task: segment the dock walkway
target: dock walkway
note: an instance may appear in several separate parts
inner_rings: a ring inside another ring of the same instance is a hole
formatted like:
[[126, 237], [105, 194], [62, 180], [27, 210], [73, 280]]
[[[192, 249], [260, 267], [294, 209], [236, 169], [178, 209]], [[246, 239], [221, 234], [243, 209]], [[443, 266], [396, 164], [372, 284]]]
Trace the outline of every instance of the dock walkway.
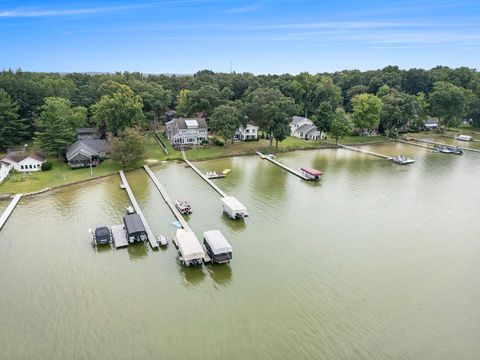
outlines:
[[149, 243], [153, 250], [159, 247], [157, 240], [154, 235], [135, 197], [122, 170], [119, 173], [122, 180], [121, 187], [125, 189], [136, 212], [140, 217], [147, 233]]
[[0, 230], [1, 230], [11, 214], [13, 212], [21, 198], [23, 194], [18, 194], [14, 196], [14, 197], [3, 213], [1, 214], [0, 219]]
[[194, 165], [189, 161], [187, 160], [185, 152], [182, 149], [182, 153], [185, 163], [186, 163], [206, 182], [218, 193], [221, 195], [219, 196], [225, 197], [228, 195], [224, 192], [206, 176]]
[[294, 170], [279, 162], [275, 160], [268, 157], [260, 152], [256, 151], [258, 152], [255, 153], [264, 159], [269, 161], [287, 171], [300, 178], [304, 180], [310, 180], [310, 179], [299, 172]]
[[338, 144], [339, 147], [345, 149], [358, 152], [365, 154], [374, 156], [382, 158], [389, 160], [392, 160], [392, 157], [382, 154], [366, 150], [350, 146], [346, 145]]
[[123, 223], [119, 225], [113, 225], [111, 228], [113, 240], [114, 245], [116, 249], [128, 246], [128, 242]]
[[[413, 141], [422, 142], [435, 145], [439, 145], [442, 146], [447, 144], [436, 142], [428, 140], [413, 138], [408, 138], [407, 140], [409, 141]], [[480, 150], [466, 147], [456, 146], [457, 148], [462, 150], [469, 151], [473, 152], [480, 153]], [[449, 146], [453, 146], [455, 145], [451, 145]]]
[[162, 185], [156, 176], [146, 164], [143, 167], [153, 182], [156, 187], [159, 191], [163, 198], [175, 217], [186, 231], [192, 231], [190, 227], [182, 215], [177, 209], [175, 205]]

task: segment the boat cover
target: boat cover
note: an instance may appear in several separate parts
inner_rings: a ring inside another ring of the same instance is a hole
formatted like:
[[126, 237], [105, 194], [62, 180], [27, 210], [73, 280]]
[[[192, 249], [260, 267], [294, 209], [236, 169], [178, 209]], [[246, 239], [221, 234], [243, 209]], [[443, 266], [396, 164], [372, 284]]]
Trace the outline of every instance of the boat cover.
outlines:
[[319, 176], [323, 175], [323, 173], [315, 169], [307, 167], [302, 167], [301, 170], [313, 176]]
[[182, 256], [185, 261], [189, 261], [197, 259], [202, 259], [206, 256], [202, 246], [197, 238], [194, 233], [190, 231], [186, 231], [183, 229], [178, 229], [175, 236], [177, 245], [178, 245], [180, 252]]
[[216, 255], [227, 253], [232, 253], [233, 251], [232, 247], [225, 238], [222, 233], [218, 230], [210, 230], [203, 233], [203, 237], [209, 245], [212, 250], [213, 254]]
[[146, 232], [146, 231], [140, 217], [137, 213], [132, 213], [134, 214], [129, 214], [125, 215], [123, 219], [128, 236], [139, 236], [147, 233]]
[[231, 196], [226, 196], [221, 199], [221, 200], [225, 206], [226, 206], [230, 209], [235, 212], [246, 212], [247, 210], [245, 206], [238, 201], [235, 197]]

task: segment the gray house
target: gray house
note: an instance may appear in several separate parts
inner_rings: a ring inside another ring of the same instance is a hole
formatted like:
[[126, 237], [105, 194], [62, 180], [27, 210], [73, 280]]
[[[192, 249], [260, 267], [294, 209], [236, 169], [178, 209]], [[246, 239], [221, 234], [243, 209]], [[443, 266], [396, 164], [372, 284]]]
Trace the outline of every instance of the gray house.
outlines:
[[207, 140], [208, 134], [207, 128], [207, 124], [205, 118], [187, 119], [180, 118], [176, 118], [166, 123], [166, 133], [167, 137], [173, 146], [188, 146], [199, 145], [202, 141]]
[[108, 150], [108, 143], [106, 140], [96, 139], [86, 139], [84, 140], [78, 140], [73, 144], [69, 148], [66, 153], [66, 157], [69, 165], [72, 168], [77, 168], [91, 166], [89, 165], [96, 166], [99, 162], [101, 157], [102, 159]]

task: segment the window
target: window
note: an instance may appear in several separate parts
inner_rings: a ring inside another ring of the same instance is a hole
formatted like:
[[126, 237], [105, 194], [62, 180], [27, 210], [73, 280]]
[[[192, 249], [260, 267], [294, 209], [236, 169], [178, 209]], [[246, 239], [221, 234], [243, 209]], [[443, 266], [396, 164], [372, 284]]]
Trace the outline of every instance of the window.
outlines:
[[32, 165], [30, 163], [29, 168], [30, 169], [32, 169]]
[[21, 169], [24, 169], [24, 165], [21, 165]]

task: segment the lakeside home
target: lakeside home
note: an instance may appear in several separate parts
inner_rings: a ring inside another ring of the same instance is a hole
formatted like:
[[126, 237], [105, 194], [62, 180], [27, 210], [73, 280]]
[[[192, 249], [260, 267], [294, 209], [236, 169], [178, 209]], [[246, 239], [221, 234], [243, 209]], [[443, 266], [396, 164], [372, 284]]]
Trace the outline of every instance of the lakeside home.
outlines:
[[198, 145], [207, 140], [208, 133], [207, 128], [207, 124], [205, 118], [188, 119], [180, 118], [176, 118], [166, 123], [166, 133], [167, 137], [173, 146], [193, 146]]
[[24, 151], [20, 151], [16, 152], [12, 151], [5, 156], [0, 161], [11, 166], [14, 170], [21, 172], [33, 172], [41, 170], [41, 165], [46, 161], [46, 157], [43, 155], [38, 153], [28, 154]]
[[0, 162], [0, 183], [7, 177], [12, 167], [9, 163], [1, 161]]
[[94, 127], [89, 127], [91, 128], [77, 128], [75, 131], [77, 140], [92, 139], [100, 139], [100, 134], [99, 129]]
[[86, 139], [82, 140], [78, 140], [68, 148], [66, 154], [66, 158], [70, 167], [73, 168], [86, 167], [91, 165], [96, 166], [100, 160], [100, 158], [105, 157], [107, 150], [108, 152], [109, 145], [106, 140], [96, 139]]
[[258, 138], [258, 133], [259, 127], [255, 125], [251, 124], [247, 124], [244, 128], [243, 124], [236, 132], [233, 139], [238, 140], [244, 141], [253, 140], [257, 140]]
[[325, 133], [318, 130], [311, 120], [305, 117], [293, 116], [292, 121], [290, 125], [291, 132], [291, 136], [302, 139], [309, 140], [318, 140], [325, 139]]

